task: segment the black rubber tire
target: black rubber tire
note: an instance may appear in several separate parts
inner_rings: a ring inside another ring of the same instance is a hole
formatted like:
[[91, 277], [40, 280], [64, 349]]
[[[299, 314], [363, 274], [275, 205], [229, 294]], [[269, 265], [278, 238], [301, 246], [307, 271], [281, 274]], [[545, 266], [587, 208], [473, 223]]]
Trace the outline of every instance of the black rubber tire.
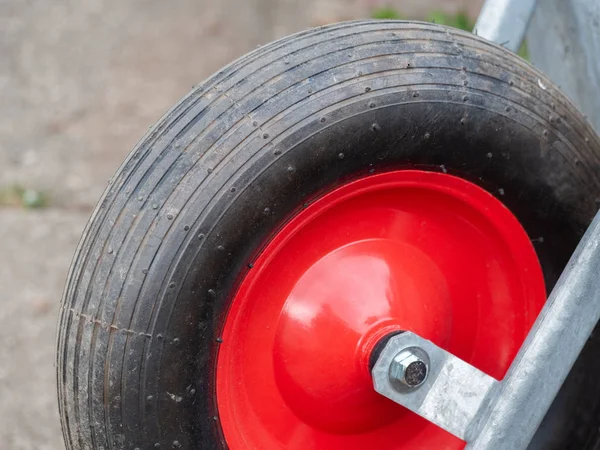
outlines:
[[[57, 364], [59, 404], [67, 449], [226, 448], [220, 429], [214, 391], [216, 343], [233, 292], [256, 254], [281, 223], [321, 193], [350, 180], [376, 172], [406, 167], [417, 167], [454, 173], [491, 191], [515, 213], [535, 243], [550, 289], [596, 210], [600, 191], [600, 140], [570, 102], [544, 76], [514, 54], [470, 34], [432, 24], [389, 21], [351, 22], [310, 30], [262, 47], [229, 65], [193, 91], [158, 122], [127, 159], [113, 179], [86, 228], [70, 272], [60, 315]], [[587, 448], [598, 433], [598, 370], [579, 378], [573, 395], [589, 399], [585, 411], [571, 403], [557, 411], [556, 448]]]

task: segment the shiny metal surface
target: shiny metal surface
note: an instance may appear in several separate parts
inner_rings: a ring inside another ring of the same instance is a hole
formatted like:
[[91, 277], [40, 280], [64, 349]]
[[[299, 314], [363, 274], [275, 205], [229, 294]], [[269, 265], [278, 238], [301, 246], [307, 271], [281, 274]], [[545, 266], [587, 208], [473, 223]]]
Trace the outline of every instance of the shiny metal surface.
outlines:
[[[373, 382], [376, 392], [402, 405], [460, 438], [465, 439], [468, 428], [474, 419], [491, 388], [498, 383], [496, 380], [427, 340], [411, 332], [406, 332], [391, 338], [381, 353], [372, 371]], [[429, 369], [427, 378], [418, 389], [398, 391], [388, 375], [395, 356], [404, 351], [416, 347], [422, 349], [429, 356]]]
[[392, 360], [390, 364], [389, 371], [390, 382], [395, 388], [401, 392], [420, 387], [426, 381], [429, 368], [429, 358], [426, 352], [417, 347], [410, 347], [400, 351]]
[[483, 6], [473, 31], [477, 35], [501, 45], [514, 52], [518, 51], [522, 43], [528, 26], [536, 6], [537, 0], [487, 0]]

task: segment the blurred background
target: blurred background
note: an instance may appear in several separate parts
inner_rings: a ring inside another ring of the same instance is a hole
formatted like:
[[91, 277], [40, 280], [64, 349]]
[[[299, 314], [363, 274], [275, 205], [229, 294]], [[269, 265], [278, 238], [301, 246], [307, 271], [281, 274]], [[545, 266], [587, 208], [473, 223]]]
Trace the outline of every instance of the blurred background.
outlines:
[[333, 22], [373, 17], [429, 20], [470, 29], [483, 0], [123, 0], [0, 0], [0, 447], [7, 449], [63, 449], [55, 396], [54, 349], [58, 306], [69, 264], [86, 221], [110, 177], [145, 130], [192, 88], [216, 70], [257, 46], [304, 29]]

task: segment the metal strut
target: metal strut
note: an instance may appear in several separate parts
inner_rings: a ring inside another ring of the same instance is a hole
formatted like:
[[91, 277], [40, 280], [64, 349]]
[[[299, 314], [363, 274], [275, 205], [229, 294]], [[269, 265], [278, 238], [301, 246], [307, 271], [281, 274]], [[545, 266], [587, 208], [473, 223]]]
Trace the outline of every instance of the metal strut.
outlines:
[[[390, 339], [381, 352], [372, 370], [373, 383], [377, 392], [404, 406], [468, 442], [467, 449], [488, 450], [517, 450], [526, 448], [590, 335], [600, 318], [600, 213], [598, 213], [579, 244], [503, 380], [496, 380], [442, 349], [413, 333], [403, 333]], [[420, 383], [412, 386], [401, 377], [416, 361], [414, 357], [398, 371], [398, 355], [408, 352], [412, 352], [427, 370]]]

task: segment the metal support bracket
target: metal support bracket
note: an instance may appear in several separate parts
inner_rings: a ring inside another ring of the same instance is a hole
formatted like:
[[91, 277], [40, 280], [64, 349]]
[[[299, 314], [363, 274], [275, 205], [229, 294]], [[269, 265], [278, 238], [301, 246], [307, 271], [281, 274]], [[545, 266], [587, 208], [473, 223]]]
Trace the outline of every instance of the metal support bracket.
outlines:
[[[526, 448], [600, 317], [600, 213], [598, 213], [579, 244], [503, 380], [497, 381], [430, 342], [412, 333], [405, 333], [391, 338], [381, 352], [372, 370], [372, 377], [375, 391], [402, 405], [468, 442], [467, 449], [488, 450], [518, 450]], [[425, 351], [429, 360], [425, 381], [410, 389], [398, 389], [390, 369], [398, 352], [413, 347]]]
[[[372, 374], [375, 390], [382, 395], [406, 407], [460, 438], [465, 439], [468, 427], [473, 421], [492, 387], [498, 383], [498, 381], [425, 339], [411, 332], [405, 332], [390, 339], [373, 368]], [[398, 391], [390, 380], [389, 371], [392, 359], [403, 350], [417, 347], [425, 351], [429, 359], [427, 378], [418, 388], [402, 392]]]

